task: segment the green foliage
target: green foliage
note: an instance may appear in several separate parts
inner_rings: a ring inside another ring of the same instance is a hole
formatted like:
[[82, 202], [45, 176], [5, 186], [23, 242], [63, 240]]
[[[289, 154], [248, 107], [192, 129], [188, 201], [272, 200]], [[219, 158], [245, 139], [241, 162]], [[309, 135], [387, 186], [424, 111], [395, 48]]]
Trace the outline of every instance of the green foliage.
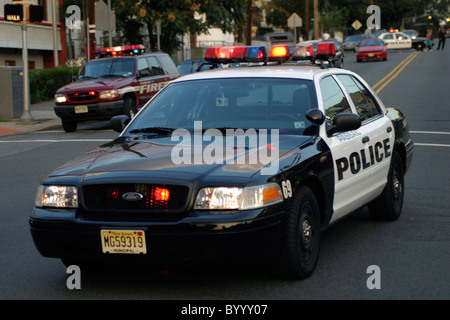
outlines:
[[161, 22], [161, 39], [160, 37], [161, 50], [170, 54], [181, 47], [179, 36], [189, 33], [196, 33], [194, 34], [206, 33], [210, 27], [219, 27], [226, 32], [231, 32], [235, 31], [236, 25], [244, 21], [246, 0], [199, 0], [195, 1], [189, 0], [143, 0], [138, 2], [134, 0], [118, 0], [113, 3], [116, 14], [116, 18], [118, 29], [124, 33], [124, 44], [133, 44], [140, 37], [135, 32], [141, 26], [147, 26], [151, 48], [151, 50], [156, 50], [157, 46], [156, 29], [157, 22]]
[[51, 69], [35, 69], [29, 71], [30, 97], [31, 103], [36, 103], [53, 99], [55, 93], [58, 89], [72, 81], [72, 76], [78, 74], [79, 67], [58, 67]]

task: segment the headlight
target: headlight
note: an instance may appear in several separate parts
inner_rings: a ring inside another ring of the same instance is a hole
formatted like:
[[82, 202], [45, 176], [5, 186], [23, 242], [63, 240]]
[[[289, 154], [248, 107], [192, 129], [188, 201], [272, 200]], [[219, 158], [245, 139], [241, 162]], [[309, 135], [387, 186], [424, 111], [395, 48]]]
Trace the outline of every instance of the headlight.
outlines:
[[59, 103], [63, 103], [67, 101], [67, 99], [65, 95], [61, 94], [55, 94], [55, 101]]
[[281, 189], [277, 183], [269, 183], [258, 186], [252, 186], [243, 188], [233, 187], [216, 187], [202, 188], [197, 195], [194, 205], [194, 209], [221, 210], [246, 210], [259, 208], [278, 203], [284, 200], [283, 199]]
[[112, 89], [114, 90], [109, 90], [101, 91], [100, 94], [99, 98], [102, 99], [110, 99], [114, 98], [118, 96], [118, 90]]
[[43, 186], [41, 185], [38, 189], [38, 191], [36, 195], [35, 204], [36, 207], [45, 207], [68, 208], [78, 208], [78, 192], [76, 187], [70, 186]]

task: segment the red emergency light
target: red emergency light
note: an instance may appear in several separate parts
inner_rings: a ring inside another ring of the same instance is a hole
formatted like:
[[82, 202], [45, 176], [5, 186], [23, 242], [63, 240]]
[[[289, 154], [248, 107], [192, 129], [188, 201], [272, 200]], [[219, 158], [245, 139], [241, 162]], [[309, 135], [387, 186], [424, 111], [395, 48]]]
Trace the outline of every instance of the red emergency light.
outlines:
[[317, 47], [315, 59], [318, 60], [328, 60], [332, 59], [335, 55], [335, 46], [333, 42], [320, 42]]

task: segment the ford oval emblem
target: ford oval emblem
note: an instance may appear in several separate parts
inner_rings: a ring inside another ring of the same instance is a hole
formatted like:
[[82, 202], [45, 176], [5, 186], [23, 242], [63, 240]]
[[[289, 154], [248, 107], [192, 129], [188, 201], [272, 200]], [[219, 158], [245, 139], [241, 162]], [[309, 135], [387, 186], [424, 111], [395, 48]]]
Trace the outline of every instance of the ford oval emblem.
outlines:
[[143, 197], [143, 195], [137, 192], [129, 192], [122, 195], [122, 198], [127, 201], [138, 201], [142, 199]]

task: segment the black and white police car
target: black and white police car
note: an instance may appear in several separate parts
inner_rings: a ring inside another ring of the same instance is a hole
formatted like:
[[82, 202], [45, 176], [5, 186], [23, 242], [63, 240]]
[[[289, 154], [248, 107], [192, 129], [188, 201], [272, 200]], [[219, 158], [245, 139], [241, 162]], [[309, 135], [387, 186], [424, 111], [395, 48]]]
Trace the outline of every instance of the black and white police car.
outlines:
[[[205, 58], [211, 64], [235, 62], [258, 65], [202, 71], [178, 78], [165, 87], [131, 120], [126, 115], [112, 118], [112, 126], [121, 133], [117, 139], [76, 157], [47, 176], [39, 187], [29, 222], [35, 244], [42, 256], [60, 258], [66, 264], [88, 265], [115, 262], [138, 263], [168, 261], [200, 261], [212, 259], [264, 259], [278, 275], [298, 279], [310, 276], [318, 260], [321, 230], [352, 212], [367, 205], [372, 216], [378, 219], [395, 220], [401, 213], [405, 189], [404, 175], [411, 163], [413, 146], [405, 116], [397, 109], [387, 108], [365, 81], [357, 74], [343, 69], [325, 67], [332, 54], [330, 44], [319, 44], [316, 57], [312, 53], [312, 47], [299, 46], [290, 58], [287, 46], [275, 46], [267, 55], [264, 47], [215, 47], [207, 50]], [[314, 64], [295, 61], [301, 59], [313, 59]]]

